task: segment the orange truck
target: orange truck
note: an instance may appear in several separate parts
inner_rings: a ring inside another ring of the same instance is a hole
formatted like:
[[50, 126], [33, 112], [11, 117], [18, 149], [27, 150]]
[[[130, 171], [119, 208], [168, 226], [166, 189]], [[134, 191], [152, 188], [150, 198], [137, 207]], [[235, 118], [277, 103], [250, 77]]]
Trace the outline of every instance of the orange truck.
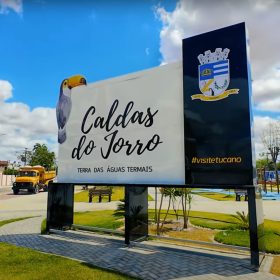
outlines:
[[20, 168], [17, 176], [15, 181], [12, 186], [13, 192], [15, 195], [19, 193], [20, 190], [27, 190], [28, 192], [36, 194], [37, 193], [41, 190], [47, 191], [48, 187], [48, 184], [53, 181], [56, 176], [56, 172], [54, 171], [46, 171], [44, 167], [40, 166], [25, 166]]

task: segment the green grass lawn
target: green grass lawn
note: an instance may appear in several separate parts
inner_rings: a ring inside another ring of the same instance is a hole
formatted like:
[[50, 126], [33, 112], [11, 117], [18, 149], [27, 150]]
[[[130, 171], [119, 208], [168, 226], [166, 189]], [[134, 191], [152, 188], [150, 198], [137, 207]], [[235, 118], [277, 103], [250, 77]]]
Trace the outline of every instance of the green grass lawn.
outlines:
[[198, 226], [206, 228], [213, 229], [225, 230], [234, 229], [238, 228], [238, 224], [234, 223], [231, 223], [226, 221], [222, 221], [214, 220], [207, 218], [190, 218], [190, 221], [192, 225]]
[[236, 219], [231, 215], [230, 214], [216, 213], [210, 212], [194, 211], [190, 211], [190, 216], [194, 218], [201, 218], [214, 220], [223, 222], [236, 223]]
[[[192, 211], [191, 216], [195, 215], [202, 218], [190, 218], [191, 224], [202, 227], [212, 229], [226, 230], [216, 233], [214, 239], [218, 242], [226, 244], [240, 246], [249, 247], [249, 231], [240, 230], [240, 227], [236, 219], [231, 215], [225, 214], [198, 212]], [[280, 252], [280, 221], [264, 220], [264, 237], [266, 252], [270, 253], [279, 254]]]
[[265, 220], [264, 225], [267, 230], [270, 230], [274, 232], [275, 233], [280, 235], [280, 222], [278, 221], [269, 220]]
[[[119, 201], [123, 199], [124, 199], [125, 193], [124, 187], [113, 187], [112, 190], [112, 194], [111, 201]], [[87, 202], [89, 201], [88, 190], [85, 190], [74, 194], [74, 202]], [[102, 199], [102, 202], [108, 202], [109, 200], [108, 196], [104, 196]], [[98, 196], [94, 196], [93, 198], [93, 202], [98, 202]], [[149, 194], [148, 197], [148, 201], [153, 201], [153, 199]], [[97, 187], [97, 189], [99, 188], [103, 188], [101, 187]]]
[[52, 255], [37, 252], [30, 249], [17, 247], [13, 245], [2, 243], [0, 243], [0, 278], [7, 280], [25, 280], [30, 279], [47, 280], [51, 279], [56, 280], [86, 280], [90, 279], [99, 280], [115, 280], [136, 279], [130, 277], [91, 266], [87, 264]]
[[249, 239], [249, 233], [248, 231], [236, 230], [228, 230], [226, 231], [221, 231], [216, 234], [214, 238], [215, 240], [216, 241], [225, 244], [234, 245], [238, 246], [249, 247], [250, 246]]
[[124, 225], [124, 221], [122, 217], [114, 215], [114, 210], [106, 210], [102, 211], [95, 211], [79, 212], [75, 212], [74, 215], [74, 224], [80, 225], [97, 227], [111, 229], [116, 229], [123, 226]]
[[[250, 246], [249, 239], [249, 231], [233, 230], [229, 230], [231, 231], [222, 231], [216, 234], [214, 238], [216, 241], [225, 244], [235, 245], [238, 246], [248, 247]], [[265, 250], [267, 253], [278, 254], [280, 253], [280, 236], [277, 234], [273, 232], [268, 229], [269, 230], [265, 230], [265, 234], [264, 237], [262, 237], [260, 241], [265, 241]]]
[[41, 221], [41, 234], [46, 234], [46, 225], [47, 227], [46, 223], [46, 219], [43, 219], [42, 223]]
[[23, 220], [35, 217], [36, 216], [27, 216], [29, 217], [24, 217], [11, 219], [7, 220], [0, 221], [0, 227], [6, 224], [14, 222]]
[[[233, 225], [237, 226], [236, 225], [237, 221], [232, 215], [220, 213], [203, 212], [199, 211], [190, 211], [190, 220], [194, 222], [194, 226], [195, 225], [209, 228], [222, 229], [217, 227], [220, 225], [221, 227], [225, 226], [225, 229], [232, 228]], [[167, 214], [167, 219], [175, 219], [176, 216], [174, 211], [170, 210], [168, 216]], [[154, 211], [153, 209], [149, 209], [149, 218], [152, 219], [154, 218]], [[182, 210], [178, 210], [178, 214], [182, 219], [183, 215], [183, 214]], [[166, 210], [162, 210], [161, 213], [161, 217], [162, 219], [166, 212]], [[215, 224], [216, 227], [211, 227], [211, 224]]]
[[232, 194], [226, 194], [211, 192], [198, 192], [194, 193], [194, 194], [203, 196], [204, 197], [212, 199], [219, 201], [235, 201], [236, 196]]
[[[79, 225], [99, 227], [111, 229], [116, 229], [124, 225], [124, 216], [116, 215], [115, 210], [105, 210], [101, 211], [74, 212], [74, 224], [79, 224]], [[215, 229], [234, 229], [239, 228], [235, 218], [230, 215], [218, 213], [211, 213], [196, 211], [191, 211], [191, 216], [190, 220], [192, 224], [198, 226], [206, 228]], [[174, 211], [170, 211], [170, 215], [169, 213], [166, 219], [171, 220], [175, 219]], [[153, 220], [154, 216], [154, 211], [149, 209], [149, 219]], [[162, 219], [167, 210], [163, 210], [161, 215]], [[179, 211], [179, 214], [182, 218], [182, 211]]]
[[195, 211], [191, 211], [191, 214], [190, 221], [192, 225], [198, 226], [211, 229], [227, 230], [234, 229], [238, 229], [239, 225], [237, 219], [232, 216], [233, 215], [218, 213], [205, 212]]

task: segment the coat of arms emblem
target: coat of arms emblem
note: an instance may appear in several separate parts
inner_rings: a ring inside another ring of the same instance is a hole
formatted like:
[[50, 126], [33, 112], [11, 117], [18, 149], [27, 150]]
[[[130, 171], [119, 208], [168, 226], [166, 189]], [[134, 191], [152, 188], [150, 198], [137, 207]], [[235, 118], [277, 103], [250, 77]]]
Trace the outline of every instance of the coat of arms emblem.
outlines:
[[200, 64], [198, 67], [199, 81], [199, 87], [202, 94], [196, 94], [191, 96], [192, 100], [197, 99], [204, 101], [215, 101], [220, 100], [226, 98], [231, 94], [238, 94], [239, 89], [231, 89], [227, 90], [230, 83], [230, 62], [228, 57], [230, 50], [226, 47], [223, 51], [222, 48], [216, 48], [215, 52], [212, 53], [210, 50], [205, 51], [204, 54], [200, 54], [198, 57]]

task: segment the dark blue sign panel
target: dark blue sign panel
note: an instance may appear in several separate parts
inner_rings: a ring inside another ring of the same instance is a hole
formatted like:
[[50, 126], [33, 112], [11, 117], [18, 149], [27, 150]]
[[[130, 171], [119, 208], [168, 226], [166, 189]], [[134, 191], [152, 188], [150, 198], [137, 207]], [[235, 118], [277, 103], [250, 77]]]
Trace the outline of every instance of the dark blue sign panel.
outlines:
[[255, 181], [255, 173], [252, 140], [251, 134], [252, 124], [250, 93], [250, 80], [247, 61], [246, 44], [245, 23], [238, 24], [189, 38], [183, 40], [183, 61], [185, 141], [186, 165], [186, 183], [197, 185], [253, 185]]

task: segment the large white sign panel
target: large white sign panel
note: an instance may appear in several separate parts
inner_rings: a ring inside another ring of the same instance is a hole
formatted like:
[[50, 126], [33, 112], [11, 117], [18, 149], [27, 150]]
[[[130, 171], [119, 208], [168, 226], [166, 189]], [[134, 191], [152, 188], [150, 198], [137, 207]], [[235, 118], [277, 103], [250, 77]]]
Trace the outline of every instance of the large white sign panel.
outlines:
[[66, 125], [66, 141], [59, 146], [58, 182], [71, 183], [146, 184], [170, 184], [179, 185], [185, 183], [184, 141], [183, 116], [183, 98], [182, 63], [175, 63], [100, 82], [72, 88], [71, 93], [71, 113]]

